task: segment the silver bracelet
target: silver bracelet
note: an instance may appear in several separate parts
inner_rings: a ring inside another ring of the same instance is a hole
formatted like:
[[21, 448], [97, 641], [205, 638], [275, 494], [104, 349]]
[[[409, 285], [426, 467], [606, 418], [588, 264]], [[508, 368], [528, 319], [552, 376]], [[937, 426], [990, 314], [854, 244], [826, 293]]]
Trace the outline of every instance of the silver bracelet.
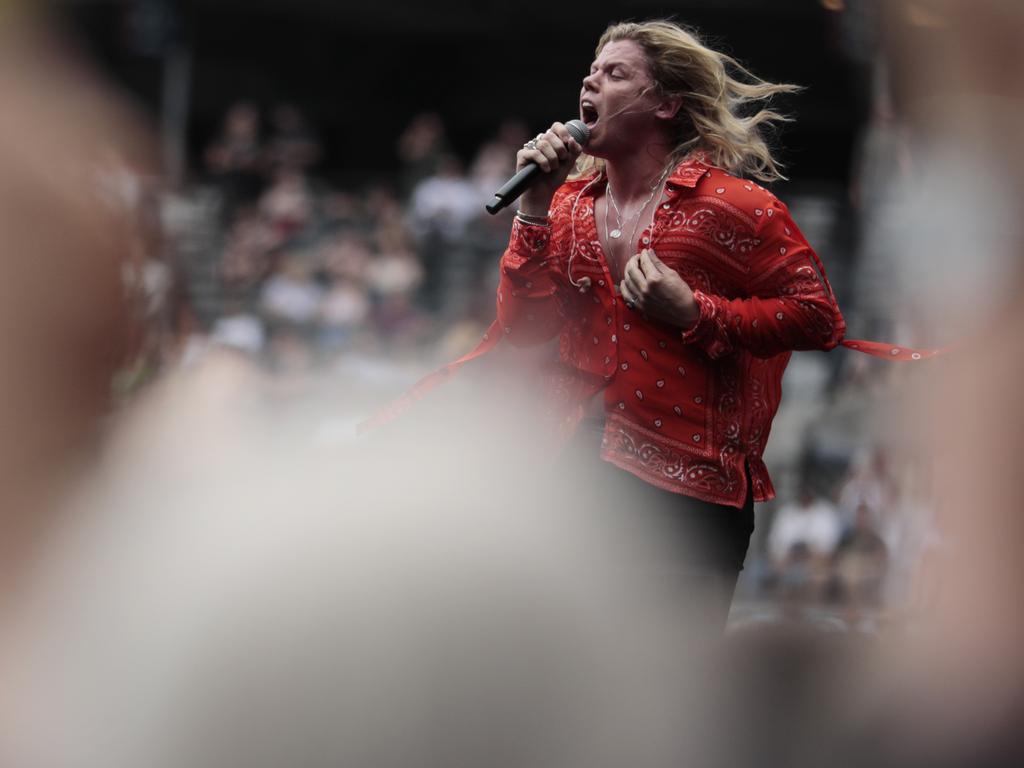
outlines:
[[517, 210], [515, 216], [517, 219], [526, 224], [542, 226], [550, 226], [550, 218], [547, 216], [533, 216]]

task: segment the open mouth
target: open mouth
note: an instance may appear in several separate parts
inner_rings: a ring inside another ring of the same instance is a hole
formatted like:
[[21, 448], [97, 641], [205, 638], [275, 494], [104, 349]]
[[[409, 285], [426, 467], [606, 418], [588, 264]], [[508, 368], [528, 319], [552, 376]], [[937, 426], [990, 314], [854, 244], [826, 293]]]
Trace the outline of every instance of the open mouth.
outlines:
[[582, 102], [580, 106], [580, 115], [582, 120], [590, 129], [599, 121], [599, 115], [597, 109], [589, 102]]

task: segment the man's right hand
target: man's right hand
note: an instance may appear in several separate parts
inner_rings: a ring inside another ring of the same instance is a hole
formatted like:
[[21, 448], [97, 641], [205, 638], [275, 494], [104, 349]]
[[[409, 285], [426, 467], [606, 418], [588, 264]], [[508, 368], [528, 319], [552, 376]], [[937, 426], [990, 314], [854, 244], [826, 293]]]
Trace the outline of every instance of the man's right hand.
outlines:
[[571, 135], [562, 123], [554, 122], [550, 129], [535, 138], [536, 148], [530, 149], [525, 147], [517, 153], [516, 168], [517, 172], [531, 162], [536, 163], [544, 173], [519, 199], [519, 210], [528, 215], [535, 216], [547, 216], [551, 201], [556, 190], [562, 185], [574, 166], [577, 158], [582, 152], [582, 147]]

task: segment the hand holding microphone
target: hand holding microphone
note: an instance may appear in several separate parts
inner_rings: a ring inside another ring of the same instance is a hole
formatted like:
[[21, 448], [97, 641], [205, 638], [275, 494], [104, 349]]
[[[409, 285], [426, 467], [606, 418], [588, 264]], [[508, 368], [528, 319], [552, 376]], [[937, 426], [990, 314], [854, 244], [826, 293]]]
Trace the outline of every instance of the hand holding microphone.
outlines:
[[589, 137], [589, 129], [581, 120], [572, 120], [565, 124], [554, 122], [549, 130], [528, 141], [517, 154], [517, 173], [495, 193], [495, 200], [485, 208], [493, 215], [522, 195], [520, 209], [525, 215], [546, 216], [553, 195], [569, 174]]

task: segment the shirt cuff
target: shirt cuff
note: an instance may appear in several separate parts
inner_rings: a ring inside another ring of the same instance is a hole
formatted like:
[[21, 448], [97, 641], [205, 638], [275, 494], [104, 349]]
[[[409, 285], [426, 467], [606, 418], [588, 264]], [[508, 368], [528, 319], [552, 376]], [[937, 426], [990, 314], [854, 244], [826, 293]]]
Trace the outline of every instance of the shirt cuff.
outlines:
[[717, 303], [714, 298], [700, 291], [694, 291], [694, 296], [699, 308], [699, 316], [697, 322], [689, 329], [681, 332], [680, 336], [684, 344], [697, 344], [701, 346], [707, 355], [713, 359], [717, 359], [730, 353], [732, 345], [725, 330], [725, 325]]
[[681, 332], [681, 340], [686, 344], [698, 342], [704, 338], [713, 326], [717, 311], [713, 299], [697, 289], [694, 293], [694, 298], [698, 306], [699, 313], [696, 323], [690, 328]]
[[516, 217], [513, 222], [509, 246], [509, 256], [513, 257], [514, 267], [523, 261], [540, 256], [546, 255], [550, 243], [551, 233], [551, 226], [527, 224]]

